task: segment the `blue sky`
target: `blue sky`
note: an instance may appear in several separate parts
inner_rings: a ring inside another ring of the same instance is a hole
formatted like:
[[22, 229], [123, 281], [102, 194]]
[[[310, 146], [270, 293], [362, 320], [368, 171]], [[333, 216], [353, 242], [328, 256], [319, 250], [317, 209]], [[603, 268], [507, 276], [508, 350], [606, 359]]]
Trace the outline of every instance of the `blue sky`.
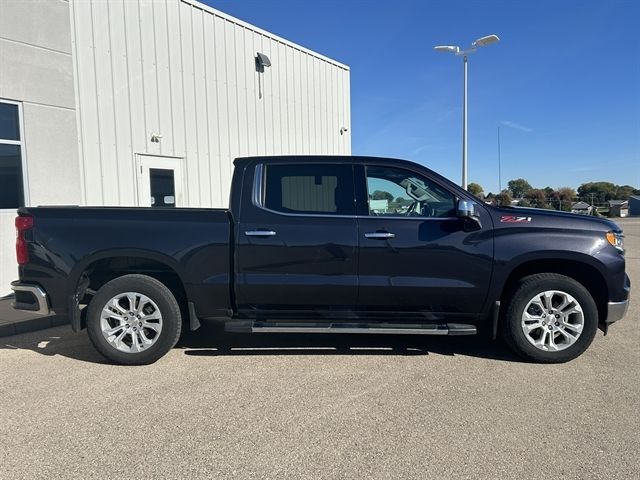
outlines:
[[436, 44], [469, 45], [475, 38], [492, 33], [500, 35], [501, 43], [484, 48], [469, 58], [469, 181], [479, 182], [487, 192], [498, 190], [497, 130], [500, 125], [503, 188], [509, 179], [523, 177], [536, 187], [575, 187], [586, 181], [603, 181], [640, 186], [640, 34], [640, 2], [635, 0], [583, 1], [516, 0], [512, 1], [464, 1], [234, 0], [206, 0], [211, 6], [346, 64], [351, 67], [352, 154], [400, 157], [417, 161], [454, 180], [460, 182], [461, 144], [462, 59], [432, 50]]

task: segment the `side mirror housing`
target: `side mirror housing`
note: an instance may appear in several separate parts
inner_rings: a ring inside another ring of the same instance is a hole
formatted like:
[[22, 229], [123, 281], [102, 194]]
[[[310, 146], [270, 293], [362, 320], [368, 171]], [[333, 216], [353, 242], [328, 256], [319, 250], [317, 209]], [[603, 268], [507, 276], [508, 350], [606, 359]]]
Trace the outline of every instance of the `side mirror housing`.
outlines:
[[473, 231], [481, 229], [482, 227], [479, 216], [477, 204], [473, 201], [465, 199], [459, 199], [457, 205], [457, 217], [462, 220], [464, 231]]
[[477, 217], [476, 206], [475, 202], [469, 200], [463, 199], [459, 199], [457, 205], [457, 216], [460, 218]]

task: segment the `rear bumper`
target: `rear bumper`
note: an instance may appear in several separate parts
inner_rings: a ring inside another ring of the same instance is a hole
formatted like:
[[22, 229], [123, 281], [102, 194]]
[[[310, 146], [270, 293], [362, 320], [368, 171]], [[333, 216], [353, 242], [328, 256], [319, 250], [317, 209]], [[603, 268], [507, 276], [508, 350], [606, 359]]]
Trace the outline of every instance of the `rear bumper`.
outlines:
[[53, 313], [49, 306], [48, 296], [41, 286], [34, 284], [25, 284], [15, 280], [11, 285], [12, 290], [15, 292], [16, 299], [12, 304], [13, 309], [32, 312], [36, 314], [45, 316]]

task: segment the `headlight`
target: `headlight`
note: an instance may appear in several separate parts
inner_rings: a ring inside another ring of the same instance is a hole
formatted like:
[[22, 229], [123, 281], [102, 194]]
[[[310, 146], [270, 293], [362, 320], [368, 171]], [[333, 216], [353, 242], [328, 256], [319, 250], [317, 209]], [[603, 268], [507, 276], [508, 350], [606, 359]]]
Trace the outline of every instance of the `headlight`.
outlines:
[[609, 243], [616, 248], [619, 252], [624, 254], [624, 234], [611, 231], [606, 233], [606, 238]]

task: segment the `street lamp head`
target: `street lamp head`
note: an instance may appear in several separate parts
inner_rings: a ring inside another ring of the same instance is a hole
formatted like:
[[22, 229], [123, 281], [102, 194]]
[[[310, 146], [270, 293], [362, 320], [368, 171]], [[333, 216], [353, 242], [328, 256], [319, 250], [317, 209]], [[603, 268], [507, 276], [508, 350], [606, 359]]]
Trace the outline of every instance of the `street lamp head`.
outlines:
[[499, 41], [499, 36], [492, 34], [479, 38], [473, 42], [470, 48], [462, 50], [458, 46], [444, 45], [435, 46], [434, 49], [437, 51], [453, 53], [456, 56], [462, 56], [464, 60], [464, 79], [463, 83], [464, 87], [463, 94], [463, 117], [462, 162], [462, 188], [467, 189], [467, 56], [472, 53], [476, 52], [479, 47], [483, 47]]
[[472, 43], [473, 48], [474, 47], [482, 47], [498, 42], [500, 40], [498, 36], [494, 34], [490, 34], [492, 35], [485, 36], [478, 39]]
[[444, 52], [450, 52], [456, 54], [460, 51], [460, 47], [456, 46], [436, 46], [435, 45], [434, 50]]

